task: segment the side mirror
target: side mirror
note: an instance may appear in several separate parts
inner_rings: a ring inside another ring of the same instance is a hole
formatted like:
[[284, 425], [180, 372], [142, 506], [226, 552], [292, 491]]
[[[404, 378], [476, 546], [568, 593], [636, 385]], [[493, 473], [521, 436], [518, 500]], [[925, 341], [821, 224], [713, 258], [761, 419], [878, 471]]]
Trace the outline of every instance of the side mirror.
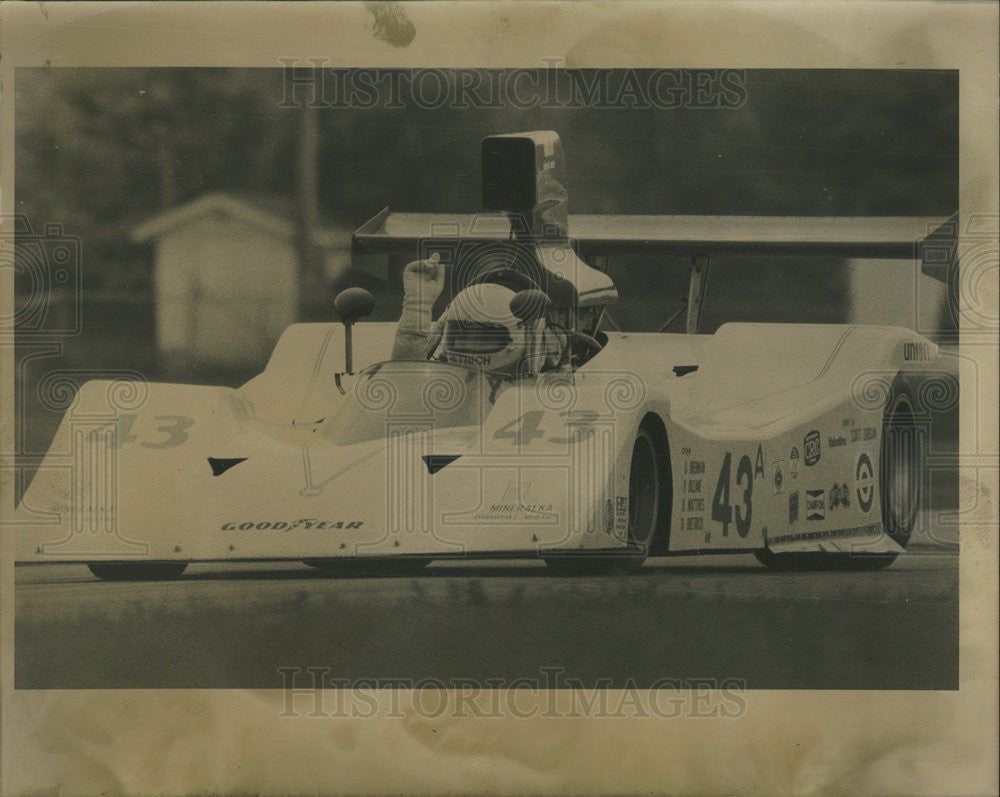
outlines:
[[374, 309], [374, 298], [370, 292], [362, 288], [354, 287], [342, 291], [335, 297], [334, 305], [345, 327], [345, 373], [353, 374], [352, 347], [352, 325], [361, 318], [370, 315]]
[[545, 315], [551, 305], [551, 300], [544, 291], [537, 289], [520, 290], [511, 300], [509, 307], [512, 314], [523, 323], [533, 323]]
[[352, 324], [361, 318], [370, 315], [374, 309], [374, 298], [370, 292], [362, 288], [354, 287], [342, 291], [335, 297], [334, 306], [344, 324], [348, 325]]

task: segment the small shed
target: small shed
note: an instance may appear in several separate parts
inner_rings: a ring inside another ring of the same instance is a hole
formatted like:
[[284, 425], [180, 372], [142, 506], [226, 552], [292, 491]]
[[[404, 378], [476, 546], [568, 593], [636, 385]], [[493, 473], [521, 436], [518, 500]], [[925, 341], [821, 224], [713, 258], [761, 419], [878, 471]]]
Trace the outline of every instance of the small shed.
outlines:
[[[211, 193], [155, 216], [133, 231], [135, 242], [155, 241], [155, 290], [157, 347], [168, 362], [223, 368], [255, 368], [263, 365], [282, 331], [299, 319], [300, 295], [303, 289], [295, 242], [296, 229], [291, 201], [279, 199], [244, 198], [222, 193]], [[325, 277], [328, 281], [349, 264], [350, 229], [317, 231], [314, 241], [323, 254]]]

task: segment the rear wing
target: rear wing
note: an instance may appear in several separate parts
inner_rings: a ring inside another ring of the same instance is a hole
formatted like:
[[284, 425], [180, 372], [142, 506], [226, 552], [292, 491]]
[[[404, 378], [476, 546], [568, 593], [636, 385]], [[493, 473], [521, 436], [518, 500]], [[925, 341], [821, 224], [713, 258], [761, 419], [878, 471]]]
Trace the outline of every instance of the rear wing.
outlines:
[[918, 256], [919, 243], [941, 229], [949, 219], [929, 217], [835, 217], [647, 215], [570, 215], [569, 233], [583, 251], [658, 253], [710, 257], [733, 255], [784, 255], [908, 259]]
[[[568, 238], [580, 256], [615, 254], [662, 254], [710, 257], [741, 255], [786, 255], [902, 259], [921, 258], [922, 244], [928, 239], [943, 241], [954, 236], [955, 217], [806, 217], [766, 216], [624, 215], [569, 215]], [[351, 247], [356, 266], [366, 270], [377, 270], [374, 259], [392, 254], [417, 256], [434, 249], [434, 242], [456, 240], [473, 243], [509, 240], [519, 236], [515, 219], [503, 214], [460, 214], [392, 213], [386, 208], [355, 231]]]
[[[711, 258], [726, 256], [779, 255], [908, 260], [920, 263], [924, 273], [946, 282], [954, 256], [958, 217], [817, 217], [653, 215], [569, 215], [568, 238], [544, 243], [543, 251], [559, 251], [560, 245], [572, 251], [574, 261], [570, 281], [576, 283], [579, 306], [615, 300], [615, 290], [606, 273], [611, 256], [635, 254], [691, 257], [687, 330], [696, 331]], [[445, 261], [455, 257], [456, 245], [491, 248], [507, 240], [523, 247], [525, 239], [517, 215], [488, 213], [464, 214], [391, 213], [387, 207], [355, 231], [352, 242], [352, 265], [382, 278], [387, 279], [389, 256], [411, 259], [425, 258], [437, 251]]]

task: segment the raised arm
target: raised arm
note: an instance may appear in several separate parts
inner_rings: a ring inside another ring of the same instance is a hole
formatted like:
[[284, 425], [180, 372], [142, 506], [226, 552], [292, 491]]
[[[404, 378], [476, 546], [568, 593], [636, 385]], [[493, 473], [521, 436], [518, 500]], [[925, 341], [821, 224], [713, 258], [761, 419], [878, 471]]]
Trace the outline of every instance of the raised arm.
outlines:
[[392, 360], [425, 359], [434, 327], [432, 320], [432, 307], [444, 288], [445, 268], [439, 261], [439, 256], [436, 252], [430, 258], [409, 263], [405, 268], [403, 274], [404, 295], [401, 315], [397, 326], [392, 355]]

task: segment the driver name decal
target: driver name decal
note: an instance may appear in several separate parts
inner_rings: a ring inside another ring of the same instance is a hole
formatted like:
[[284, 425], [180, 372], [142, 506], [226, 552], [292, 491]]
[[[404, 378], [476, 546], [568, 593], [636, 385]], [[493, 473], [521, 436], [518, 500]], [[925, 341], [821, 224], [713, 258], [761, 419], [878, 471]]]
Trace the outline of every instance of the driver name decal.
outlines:
[[454, 352], [448, 353], [448, 362], [461, 363], [461, 364], [477, 366], [489, 366], [492, 360], [492, 355], [471, 355]]

